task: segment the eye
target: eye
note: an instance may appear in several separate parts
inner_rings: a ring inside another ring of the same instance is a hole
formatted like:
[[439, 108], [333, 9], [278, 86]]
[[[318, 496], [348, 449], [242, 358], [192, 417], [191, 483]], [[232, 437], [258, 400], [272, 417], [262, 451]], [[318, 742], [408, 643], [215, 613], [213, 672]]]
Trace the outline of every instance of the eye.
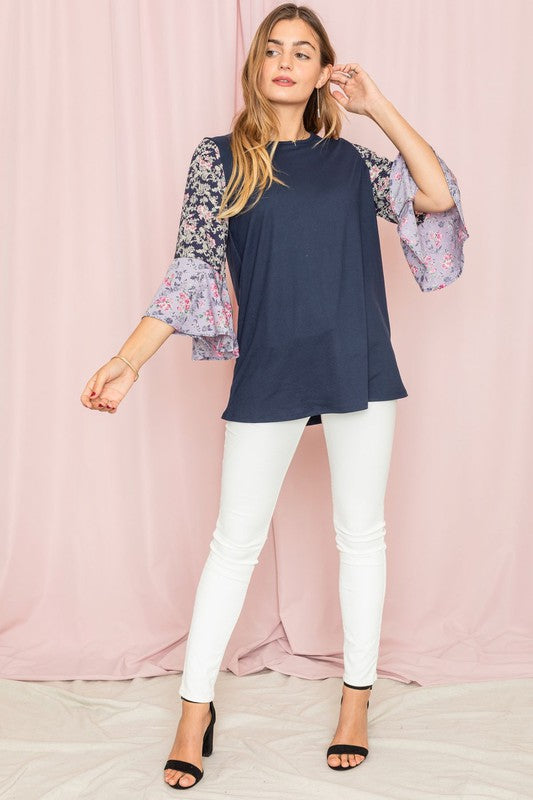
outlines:
[[[305, 53], [301, 52], [299, 52], [295, 55], [300, 55], [305, 57], [303, 58], [309, 60], [309, 56]], [[270, 53], [279, 52], [271, 49], [267, 50], [266, 53], [267, 57], [269, 54]]]

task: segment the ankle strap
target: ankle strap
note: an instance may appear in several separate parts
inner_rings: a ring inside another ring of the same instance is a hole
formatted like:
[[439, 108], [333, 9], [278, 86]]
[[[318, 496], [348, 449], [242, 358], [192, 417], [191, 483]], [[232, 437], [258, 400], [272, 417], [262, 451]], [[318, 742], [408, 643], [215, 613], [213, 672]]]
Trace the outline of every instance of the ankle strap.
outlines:
[[351, 685], [343, 681], [343, 684], [349, 688], [365, 690], [363, 689], [372, 689], [373, 685], [373, 684], [365, 686], [357, 686]]
[[192, 703], [209, 703], [213, 701], [196, 701], [190, 700], [180, 695], [181, 699], [187, 702]]

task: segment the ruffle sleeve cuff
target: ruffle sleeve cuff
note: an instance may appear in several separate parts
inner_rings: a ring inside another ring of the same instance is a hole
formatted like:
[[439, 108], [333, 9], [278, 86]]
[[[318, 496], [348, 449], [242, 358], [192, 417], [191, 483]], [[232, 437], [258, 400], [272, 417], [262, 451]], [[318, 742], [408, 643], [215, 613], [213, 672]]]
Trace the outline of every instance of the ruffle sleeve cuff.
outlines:
[[173, 326], [175, 333], [192, 336], [192, 360], [224, 360], [239, 357], [239, 348], [236, 335], [234, 331], [232, 309], [229, 293], [224, 276], [202, 259], [187, 257], [173, 258], [165, 277], [144, 315], [157, 318]]
[[418, 213], [414, 211], [413, 200], [418, 188], [401, 153], [396, 156], [391, 168], [390, 203], [398, 221], [397, 226], [402, 248], [412, 273], [421, 290], [425, 292], [443, 288], [457, 279], [462, 273], [464, 259], [463, 246], [469, 234], [465, 225], [459, 190], [455, 176], [438, 154], [434, 151], [442, 168], [455, 205], [446, 211]]

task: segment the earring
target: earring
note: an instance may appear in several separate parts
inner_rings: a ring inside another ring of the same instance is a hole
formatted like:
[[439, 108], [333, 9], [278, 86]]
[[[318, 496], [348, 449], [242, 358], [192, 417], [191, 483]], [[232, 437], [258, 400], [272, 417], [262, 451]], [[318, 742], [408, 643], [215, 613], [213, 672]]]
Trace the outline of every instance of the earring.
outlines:
[[319, 119], [320, 117], [320, 102], [319, 91], [319, 87], [316, 87], [317, 95], [317, 115]]

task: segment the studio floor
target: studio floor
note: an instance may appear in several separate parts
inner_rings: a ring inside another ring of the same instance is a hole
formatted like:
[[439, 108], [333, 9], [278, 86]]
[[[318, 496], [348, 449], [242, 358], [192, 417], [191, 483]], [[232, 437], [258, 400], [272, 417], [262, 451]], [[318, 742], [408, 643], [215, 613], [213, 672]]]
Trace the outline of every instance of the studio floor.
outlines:
[[[212, 756], [203, 759], [204, 776], [199, 785], [186, 790], [191, 798], [222, 798], [320, 800], [419, 800], [461, 799], [531, 800], [533, 796], [533, 678], [425, 687], [378, 677], [371, 692], [369, 712], [369, 754], [366, 761], [354, 769], [338, 772], [328, 768], [324, 754], [336, 728], [342, 683], [340, 677], [311, 681], [267, 670], [240, 678], [227, 671], [219, 673], [214, 704], [217, 712]], [[176, 790], [163, 782], [163, 767], [173, 741], [181, 706], [178, 696], [179, 673], [167, 676], [116, 681], [19, 681], [0, 679], [1, 720], [0, 725], [0, 800], [156, 800], [175, 796]]]

